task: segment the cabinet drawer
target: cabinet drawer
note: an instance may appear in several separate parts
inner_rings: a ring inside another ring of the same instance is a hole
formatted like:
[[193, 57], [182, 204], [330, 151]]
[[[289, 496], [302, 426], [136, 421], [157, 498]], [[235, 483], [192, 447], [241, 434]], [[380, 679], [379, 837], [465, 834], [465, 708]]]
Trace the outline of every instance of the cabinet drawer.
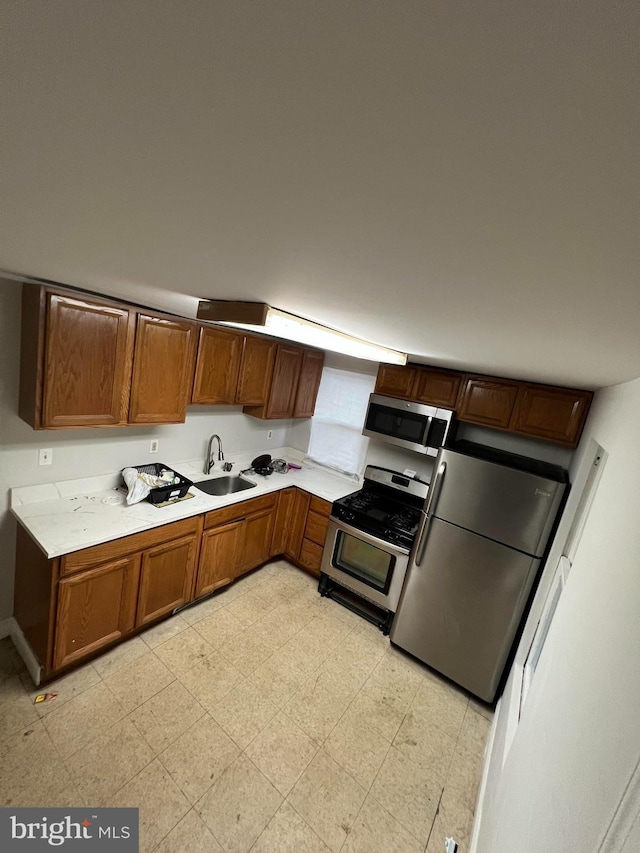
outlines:
[[238, 519], [245, 517], [249, 514], [263, 510], [275, 507], [277, 499], [277, 493], [272, 493], [256, 498], [239, 502], [230, 506], [221, 509], [208, 512], [205, 517], [204, 527], [206, 529]]
[[310, 504], [309, 509], [314, 512], [318, 513], [327, 517], [330, 515], [331, 509], [332, 504], [325, 500], [315, 496], [311, 496]]
[[302, 544], [299, 557], [300, 564], [311, 571], [315, 574], [319, 574], [322, 561], [323, 551], [323, 547], [304, 537]]
[[69, 575], [77, 571], [95, 566], [101, 563], [143, 550], [155, 545], [195, 533], [199, 528], [200, 518], [196, 516], [191, 518], [158, 527], [136, 534], [70, 553], [62, 557], [60, 572], [61, 576]]
[[321, 546], [324, 546], [328, 525], [328, 517], [311, 510], [307, 516], [304, 537]]

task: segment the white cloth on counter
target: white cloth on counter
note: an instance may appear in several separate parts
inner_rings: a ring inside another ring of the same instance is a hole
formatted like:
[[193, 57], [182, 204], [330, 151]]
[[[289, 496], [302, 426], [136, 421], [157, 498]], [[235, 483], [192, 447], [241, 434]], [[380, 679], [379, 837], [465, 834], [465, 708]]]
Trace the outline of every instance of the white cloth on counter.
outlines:
[[126, 499], [128, 505], [134, 504], [143, 500], [149, 495], [151, 489], [167, 485], [173, 482], [175, 475], [173, 471], [164, 471], [161, 477], [142, 472], [133, 467], [123, 468], [122, 475], [124, 480], [128, 488]]

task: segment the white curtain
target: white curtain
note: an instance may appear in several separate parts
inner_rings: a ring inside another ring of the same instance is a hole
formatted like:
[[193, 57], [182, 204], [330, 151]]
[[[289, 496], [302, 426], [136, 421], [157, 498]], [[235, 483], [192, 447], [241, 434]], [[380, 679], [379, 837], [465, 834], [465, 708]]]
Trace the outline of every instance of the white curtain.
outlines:
[[375, 386], [375, 377], [369, 375], [331, 368], [324, 368], [316, 404], [315, 413], [311, 423], [311, 432], [308, 456], [315, 461], [327, 466], [349, 474], [362, 474], [369, 439], [361, 435], [369, 397]]

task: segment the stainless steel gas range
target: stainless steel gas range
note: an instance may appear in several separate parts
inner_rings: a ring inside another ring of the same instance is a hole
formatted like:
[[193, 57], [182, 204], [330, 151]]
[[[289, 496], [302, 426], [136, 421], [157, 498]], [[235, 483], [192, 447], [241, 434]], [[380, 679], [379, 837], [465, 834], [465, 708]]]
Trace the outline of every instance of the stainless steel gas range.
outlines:
[[333, 598], [378, 625], [384, 633], [388, 633], [398, 603], [414, 542], [424, 523], [424, 507], [428, 491], [428, 484], [394, 471], [374, 466], [367, 466], [362, 489], [335, 501], [332, 506], [324, 552], [319, 589], [320, 593]]

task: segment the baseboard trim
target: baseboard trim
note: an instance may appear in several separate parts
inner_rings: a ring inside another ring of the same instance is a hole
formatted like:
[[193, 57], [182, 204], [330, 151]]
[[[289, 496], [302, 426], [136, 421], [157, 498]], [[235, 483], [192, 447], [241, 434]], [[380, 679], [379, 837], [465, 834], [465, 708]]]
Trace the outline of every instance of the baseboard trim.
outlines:
[[42, 672], [42, 668], [24, 635], [19, 625], [13, 616], [0, 622], [0, 638], [11, 636], [12, 640], [36, 686], [40, 684]]

